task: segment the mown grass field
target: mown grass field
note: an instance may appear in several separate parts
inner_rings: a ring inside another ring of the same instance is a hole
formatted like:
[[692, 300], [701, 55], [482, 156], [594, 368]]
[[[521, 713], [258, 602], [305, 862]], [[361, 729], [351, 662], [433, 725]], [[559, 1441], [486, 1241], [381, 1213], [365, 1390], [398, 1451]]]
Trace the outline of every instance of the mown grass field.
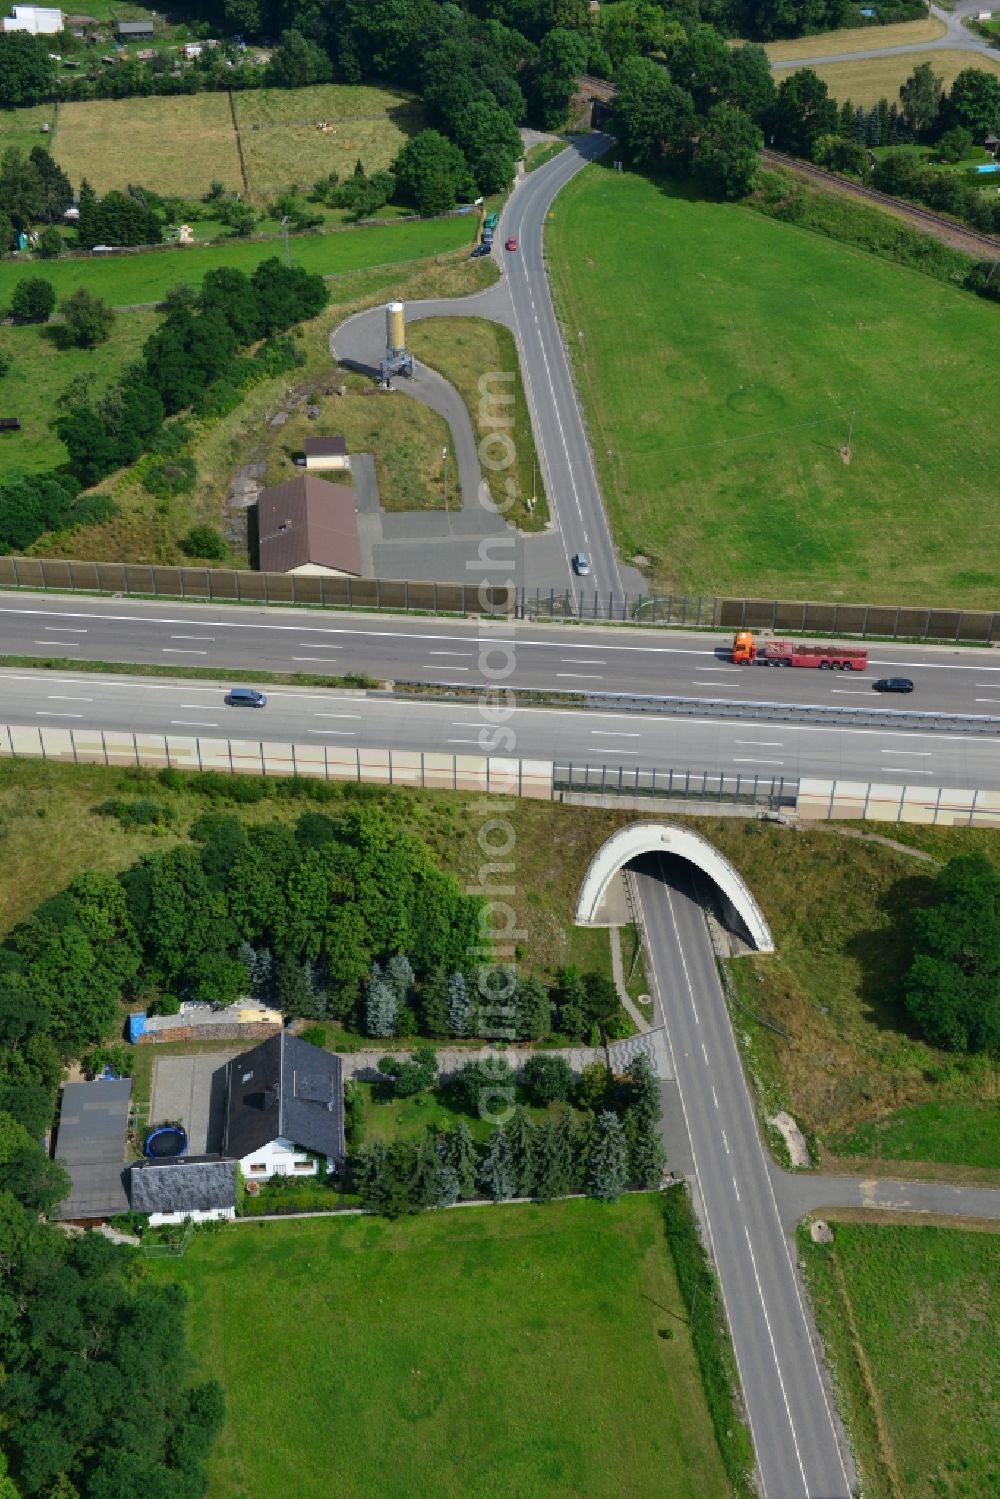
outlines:
[[[279, 191], [293, 183], [305, 187], [334, 171], [346, 179], [360, 159], [368, 173], [389, 167], [408, 137], [422, 128], [425, 119], [419, 100], [378, 88], [319, 85], [304, 89], [248, 91], [234, 97], [249, 186], [254, 197]], [[317, 126], [324, 120], [331, 128], [323, 133]]]
[[[986, 54], [944, 49], [938, 50], [867, 59], [854, 59], [842, 62], [819, 65], [814, 70], [827, 84], [830, 93], [839, 103], [848, 100], [869, 108], [884, 96], [891, 102], [897, 101], [899, 88], [918, 65], [927, 61], [948, 89], [960, 72], [970, 67], [1000, 75], [1000, 55], [995, 59]], [[782, 69], [777, 75], [779, 82], [784, 73]]]
[[[228, 1419], [209, 1461], [213, 1499], [295, 1495], [308, 1499], [343, 1491], [355, 1499], [396, 1493], [418, 1499], [507, 1499], [509, 1495], [618, 1499], [624, 1490], [653, 1499], [720, 1499], [729, 1492], [715, 1443], [655, 1196], [636, 1196], [609, 1207], [585, 1201], [431, 1214], [394, 1223], [368, 1219], [249, 1225], [195, 1237], [183, 1259], [151, 1264], [150, 1275], [185, 1285], [191, 1295], [187, 1337], [205, 1372], [223, 1379]], [[657, 1335], [667, 1325], [674, 1333], [668, 1342]]]
[[36, 144], [47, 148], [51, 142], [51, 132], [42, 132], [41, 125], [47, 122], [51, 127], [56, 118], [57, 112], [54, 103], [15, 109], [0, 109], [0, 153], [12, 147], [28, 152]]
[[[650, 558], [648, 571], [661, 591], [990, 606], [1000, 581], [992, 546], [999, 532], [991, 514], [1000, 443], [995, 423], [976, 422], [966, 400], [994, 359], [1000, 309], [921, 275], [741, 207], [689, 199], [675, 188], [595, 165], [564, 188], [549, 218], [546, 242], [563, 325], [583, 333], [569, 340], [606, 503], [622, 554]], [[841, 456], [853, 415], [852, 462]]]
[[863, 1124], [845, 1134], [830, 1138], [830, 1147], [836, 1154], [861, 1156], [869, 1159], [952, 1162], [1000, 1171], [1000, 1098], [987, 1102], [955, 1100], [943, 1103], [933, 1102], [908, 1106], [894, 1111], [883, 1118]]
[[5, 327], [0, 330], [0, 348], [12, 357], [11, 369], [0, 380], [0, 413], [21, 418], [21, 431], [0, 434], [0, 467], [5, 477], [40, 472], [57, 466], [66, 460], [66, 449], [48, 426], [58, 413], [60, 397], [77, 377], [86, 377], [91, 394], [98, 398], [120, 373], [123, 367], [138, 358], [143, 342], [158, 321], [154, 312], [118, 316], [109, 340], [92, 350], [60, 347], [54, 336], [58, 329], [33, 326]]
[[[92, 256], [32, 265], [30, 274], [41, 274], [51, 281], [59, 298], [83, 285], [114, 305], [125, 306], [158, 301], [168, 289], [182, 281], [197, 287], [207, 271], [221, 265], [234, 266], [248, 273], [263, 260], [284, 255], [281, 240], [246, 242], [234, 238], [206, 248], [153, 250], [104, 258]], [[358, 228], [290, 239], [292, 264], [325, 275], [338, 275], [372, 266], [418, 260], [451, 251], [471, 242], [474, 225], [470, 217]], [[18, 280], [26, 274], [25, 265], [10, 261], [0, 262], [0, 305], [6, 305]]]
[[[483, 472], [496, 503], [507, 508], [503, 511], [511, 523], [528, 532], [544, 529], [548, 513], [541, 473], [537, 462], [529, 415], [513, 335], [501, 325], [478, 318], [434, 318], [410, 322], [407, 335], [410, 347], [416, 357], [440, 373], [458, 389], [468, 409], [481, 446], [491, 433], [501, 430], [488, 424], [499, 419], [512, 423], [502, 431], [509, 433], [515, 461], [507, 468], [491, 472], [488, 462], [504, 462], [509, 454], [505, 447], [486, 442]], [[537, 502], [533, 511], [527, 507], [533, 484]], [[482, 407], [485, 390], [488, 405]]]
[[242, 188], [235, 134], [227, 94], [211, 92], [177, 98], [149, 97], [62, 104], [52, 152], [76, 188], [85, 177], [99, 194], [131, 184], [146, 186], [158, 193], [197, 197], [214, 181], [237, 193]]
[[772, 63], [910, 45], [936, 40], [945, 34], [947, 28], [938, 18], [929, 15], [924, 18], [913, 22], [838, 30], [767, 43], [765, 50]]
[[810, 1288], [868, 1499], [983, 1499], [1000, 1491], [1000, 1345], [995, 1334], [1000, 1314], [1000, 1235], [947, 1228], [836, 1222], [832, 1247], [813, 1245], [804, 1231], [798, 1240]]

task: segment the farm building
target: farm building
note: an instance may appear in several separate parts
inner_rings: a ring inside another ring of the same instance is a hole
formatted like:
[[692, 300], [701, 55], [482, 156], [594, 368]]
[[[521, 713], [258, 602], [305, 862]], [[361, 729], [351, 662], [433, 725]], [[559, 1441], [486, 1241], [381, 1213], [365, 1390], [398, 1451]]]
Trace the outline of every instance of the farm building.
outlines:
[[155, 33], [153, 19], [145, 19], [141, 20], [118, 21], [116, 25], [116, 32], [119, 39], [133, 41], [143, 39], [152, 39]]
[[132, 1165], [129, 1174], [129, 1195], [132, 1211], [148, 1215], [151, 1227], [190, 1220], [196, 1222], [234, 1218], [236, 1198], [236, 1162], [219, 1156], [187, 1156], [168, 1161], [146, 1160]]
[[350, 470], [350, 458], [347, 452], [346, 441], [344, 436], [336, 436], [306, 438], [303, 443], [305, 466], [308, 471], [329, 470]]
[[361, 576], [362, 564], [354, 497], [351, 489], [311, 476], [304, 476], [262, 490], [257, 502], [258, 549], [260, 570], [286, 573]]
[[55, 1157], [67, 1170], [71, 1179], [70, 1195], [53, 1210], [52, 1217], [76, 1223], [97, 1223], [129, 1210], [125, 1181], [125, 1148], [129, 1116], [131, 1080], [127, 1078], [67, 1084], [62, 1091]]
[[272, 1175], [308, 1175], [317, 1173], [317, 1157], [325, 1159], [332, 1170], [345, 1155], [342, 1068], [341, 1059], [284, 1031], [228, 1062], [226, 1070], [224, 1153], [237, 1160], [248, 1181], [269, 1179]]
[[3, 18], [3, 31], [8, 32], [24, 31], [36, 35], [54, 35], [61, 31], [64, 25], [63, 13], [59, 9], [38, 7], [30, 5], [14, 5], [12, 16]]

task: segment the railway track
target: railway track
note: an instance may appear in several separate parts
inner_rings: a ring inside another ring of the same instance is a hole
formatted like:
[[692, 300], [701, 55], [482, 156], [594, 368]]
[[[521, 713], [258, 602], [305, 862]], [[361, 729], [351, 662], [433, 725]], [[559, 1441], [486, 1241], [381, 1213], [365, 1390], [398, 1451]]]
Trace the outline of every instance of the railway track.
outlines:
[[853, 195], [887, 206], [913, 220], [938, 229], [944, 229], [978, 247], [987, 249], [994, 261], [1000, 261], [1000, 240], [904, 200], [879, 192], [807, 162], [765, 148], [761, 152], [761, 159], [766, 163], [784, 167], [799, 174], [848, 191]]

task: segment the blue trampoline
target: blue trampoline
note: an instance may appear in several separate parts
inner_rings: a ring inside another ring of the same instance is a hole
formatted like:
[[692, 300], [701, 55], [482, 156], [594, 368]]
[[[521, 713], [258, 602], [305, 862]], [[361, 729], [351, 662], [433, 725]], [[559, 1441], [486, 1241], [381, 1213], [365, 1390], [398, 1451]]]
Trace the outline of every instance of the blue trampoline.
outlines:
[[144, 1152], [147, 1157], [154, 1159], [163, 1159], [184, 1156], [188, 1147], [188, 1141], [185, 1129], [179, 1125], [166, 1125], [153, 1130], [146, 1138]]

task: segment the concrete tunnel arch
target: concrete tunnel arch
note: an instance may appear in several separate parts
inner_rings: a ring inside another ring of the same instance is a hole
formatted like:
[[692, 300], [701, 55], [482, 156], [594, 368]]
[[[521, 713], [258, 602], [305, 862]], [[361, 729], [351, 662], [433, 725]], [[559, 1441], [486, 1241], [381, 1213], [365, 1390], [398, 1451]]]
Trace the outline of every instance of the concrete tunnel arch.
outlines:
[[577, 902], [575, 920], [578, 925], [593, 925], [611, 881], [623, 867], [638, 857], [652, 853], [667, 853], [687, 860], [711, 879], [742, 922], [755, 949], [762, 953], [774, 952], [774, 943], [766, 918], [751, 890], [736, 869], [706, 838], [687, 828], [663, 822], [640, 822], [619, 830], [603, 843], [592, 858], [583, 880]]

